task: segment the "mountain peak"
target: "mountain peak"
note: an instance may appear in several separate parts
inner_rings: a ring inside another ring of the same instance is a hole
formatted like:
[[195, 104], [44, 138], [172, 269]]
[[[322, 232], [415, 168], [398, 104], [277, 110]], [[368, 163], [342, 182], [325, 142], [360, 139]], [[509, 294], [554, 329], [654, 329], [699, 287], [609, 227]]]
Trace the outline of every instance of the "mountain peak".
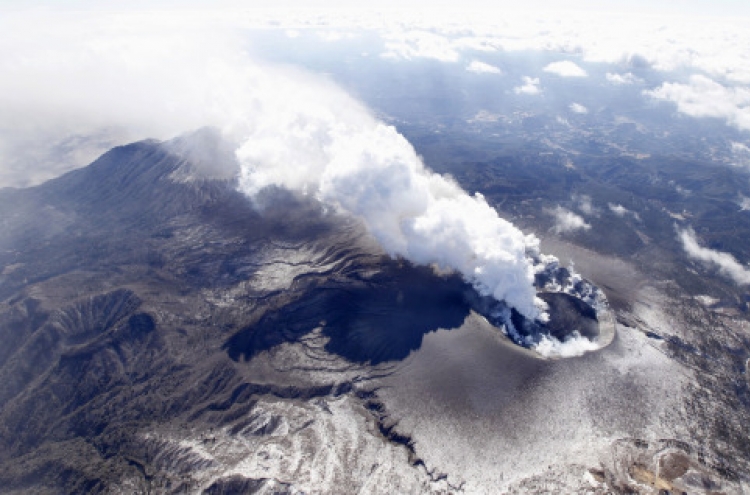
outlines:
[[193, 182], [197, 180], [232, 180], [238, 175], [240, 166], [234, 153], [234, 147], [223, 137], [218, 129], [211, 127], [204, 127], [192, 132], [182, 135], [163, 144], [164, 149], [184, 160], [178, 169], [172, 174], [172, 178], [181, 182]]

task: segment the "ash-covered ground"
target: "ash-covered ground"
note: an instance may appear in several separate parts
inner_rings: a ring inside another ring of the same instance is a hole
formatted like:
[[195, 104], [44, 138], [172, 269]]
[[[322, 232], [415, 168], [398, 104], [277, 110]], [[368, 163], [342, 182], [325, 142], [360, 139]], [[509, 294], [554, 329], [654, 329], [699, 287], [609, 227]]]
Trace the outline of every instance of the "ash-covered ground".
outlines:
[[4, 218], [2, 242], [0, 392], [0, 479], [3, 493], [461, 493], [633, 492], [742, 493], [747, 483], [746, 398], [747, 322], [712, 298], [688, 297], [674, 283], [636, 269], [632, 263], [549, 236], [542, 249], [573, 261], [594, 286], [559, 266], [538, 280], [545, 288], [552, 318], [545, 329], [565, 341], [574, 330], [601, 349], [578, 356], [546, 358], [505, 333], [488, 302], [460, 277], [386, 256], [357, 220], [325, 210], [319, 203], [281, 190], [267, 190], [262, 211], [254, 207], [223, 172], [206, 172], [166, 144], [151, 141], [115, 148], [92, 165], [32, 189], [2, 191]]

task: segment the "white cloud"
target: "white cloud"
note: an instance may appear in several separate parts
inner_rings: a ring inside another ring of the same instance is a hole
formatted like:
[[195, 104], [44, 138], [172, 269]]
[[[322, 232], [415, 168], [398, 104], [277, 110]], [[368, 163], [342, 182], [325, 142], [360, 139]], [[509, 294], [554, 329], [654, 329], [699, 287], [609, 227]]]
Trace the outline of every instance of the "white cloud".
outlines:
[[540, 82], [539, 78], [532, 78], [524, 75], [523, 80], [524, 84], [520, 86], [515, 87], [513, 91], [517, 94], [534, 95], [541, 93]]
[[640, 223], [641, 219], [638, 213], [634, 211], [628, 209], [622, 205], [618, 204], [608, 203], [609, 210], [617, 216], [623, 218], [627, 216], [631, 216]]
[[687, 229], [678, 231], [678, 237], [682, 243], [684, 249], [690, 257], [707, 265], [717, 268], [721, 274], [731, 279], [739, 285], [750, 285], [750, 268], [740, 263], [729, 253], [714, 250], [700, 246], [698, 242], [694, 231], [690, 228]]
[[738, 202], [741, 211], [750, 211], [750, 198], [740, 195]]
[[592, 227], [582, 217], [558, 205], [555, 209], [550, 209], [544, 210], [550, 215], [554, 217], [555, 221], [554, 231], [558, 234], [572, 232], [579, 230], [588, 230]]
[[573, 194], [572, 199], [576, 204], [577, 208], [583, 213], [588, 216], [598, 216], [599, 212], [598, 209], [593, 206], [592, 200], [590, 196], [581, 194]]
[[638, 83], [643, 81], [641, 79], [635, 76], [630, 72], [622, 74], [607, 72], [606, 77], [607, 81], [613, 84], [618, 85], [625, 85]]
[[551, 63], [544, 67], [543, 71], [563, 77], [585, 77], [589, 74], [579, 66], [573, 62], [566, 60]]
[[750, 168], [750, 147], [742, 143], [736, 142], [731, 143], [732, 162], [733, 166]]
[[654, 90], [648, 90], [643, 93], [656, 99], [674, 102], [677, 106], [678, 111], [694, 117], [711, 117], [723, 119], [729, 124], [743, 130], [750, 130], [750, 88], [725, 86], [703, 75], [692, 75], [688, 84], [666, 82]]
[[619, 204], [608, 203], [609, 208], [616, 216], [623, 217], [629, 213], [630, 213], [630, 210]]
[[[538, 312], [533, 280], [533, 269], [526, 257], [527, 240], [522, 233], [498, 215], [480, 195], [470, 196], [452, 181], [426, 169], [409, 143], [393, 128], [375, 120], [360, 105], [334, 94], [330, 103], [320, 88], [306, 81], [299, 81], [307, 87], [288, 99], [288, 104], [254, 117], [251, 127], [243, 134], [237, 155], [243, 167], [242, 187], [251, 197], [268, 185], [280, 185], [312, 195], [325, 203], [361, 218], [374, 236], [389, 254], [403, 257], [420, 264], [435, 264], [442, 268], [458, 270], [483, 293], [506, 301], [527, 316], [536, 317]], [[313, 94], [319, 94], [314, 103], [306, 103]]]
[[569, 109], [573, 112], [579, 114], [586, 114], [588, 113], [588, 109], [584, 106], [578, 103], [574, 103], [569, 104]]
[[502, 74], [502, 71], [497, 67], [493, 65], [489, 64], [476, 60], [472, 60], [465, 70], [476, 73], [481, 74]]

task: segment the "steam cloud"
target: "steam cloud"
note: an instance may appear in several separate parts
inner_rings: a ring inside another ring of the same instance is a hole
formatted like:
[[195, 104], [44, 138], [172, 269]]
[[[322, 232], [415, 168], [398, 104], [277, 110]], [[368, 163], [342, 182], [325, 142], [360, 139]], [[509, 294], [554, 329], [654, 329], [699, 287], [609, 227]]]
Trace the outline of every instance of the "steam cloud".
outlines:
[[[17, 118], [12, 124], [27, 130], [30, 135], [46, 137], [51, 147], [70, 136], [94, 136], [111, 129], [127, 130], [127, 139], [146, 137], [166, 138], [203, 126], [217, 127], [235, 148], [241, 168], [240, 188], [251, 197], [266, 186], [278, 185], [310, 195], [331, 206], [359, 217], [388, 253], [421, 264], [433, 264], [458, 271], [482, 293], [505, 301], [527, 317], [544, 319], [544, 303], [537, 298], [533, 285], [534, 269], [526, 251], [536, 249], [537, 242], [497, 215], [480, 194], [470, 196], [452, 180], [428, 171], [409, 143], [394, 128], [375, 119], [368, 110], [326, 79], [288, 68], [262, 66], [248, 59], [230, 33], [217, 38], [213, 29], [206, 33], [198, 30], [149, 31], [149, 20], [136, 18], [127, 24], [118, 16], [115, 31], [104, 29], [101, 18], [85, 19], [60, 27], [55, 18], [35, 24], [40, 30], [27, 33], [11, 27], [0, 38], [0, 48], [10, 57], [0, 69], [0, 110], [9, 110]], [[56, 91], [51, 93], [44, 81], [56, 80]], [[100, 33], [91, 39], [77, 35], [81, 32]]]
[[269, 89], [286, 88], [273, 106], [262, 108], [233, 133], [239, 145], [237, 155], [242, 167], [241, 188], [251, 196], [270, 185], [278, 185], [312, 195], [323, 202], [361, 218], [371, 232], [389, 254], [404, 257], [418, 264], [435, 264], [444, 269], [457, 270], [482, 293], [505, 301], [527, 317], [538, 318], [543, 303], [536, 298], [533, 282], [534, 269], [525, 252], [535, 243], [511, 224], [498, 216], [481, 195], [470, 196], [451, 180], [428, 170], [407, 140], [392, 127], [378, 121], [363, 107], [340, 90], [307, 75], [303, 86], [295, 80], [276, 80]]

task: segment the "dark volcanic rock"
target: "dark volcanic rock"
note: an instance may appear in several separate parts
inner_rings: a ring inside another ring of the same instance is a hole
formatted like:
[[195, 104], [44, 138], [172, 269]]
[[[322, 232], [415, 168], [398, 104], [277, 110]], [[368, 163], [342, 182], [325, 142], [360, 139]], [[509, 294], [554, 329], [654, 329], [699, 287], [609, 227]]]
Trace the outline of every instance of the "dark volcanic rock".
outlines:
[[544, 328], [551, 335], [559, 340], [566, 340], [573, 332], [577, 332], [582, 336], [592, 340], [599, 336], [599, 332], [596, 311], [582, 300], [564, 293], [541, 293], [540, 297], [548, 304], [550, 319]]

